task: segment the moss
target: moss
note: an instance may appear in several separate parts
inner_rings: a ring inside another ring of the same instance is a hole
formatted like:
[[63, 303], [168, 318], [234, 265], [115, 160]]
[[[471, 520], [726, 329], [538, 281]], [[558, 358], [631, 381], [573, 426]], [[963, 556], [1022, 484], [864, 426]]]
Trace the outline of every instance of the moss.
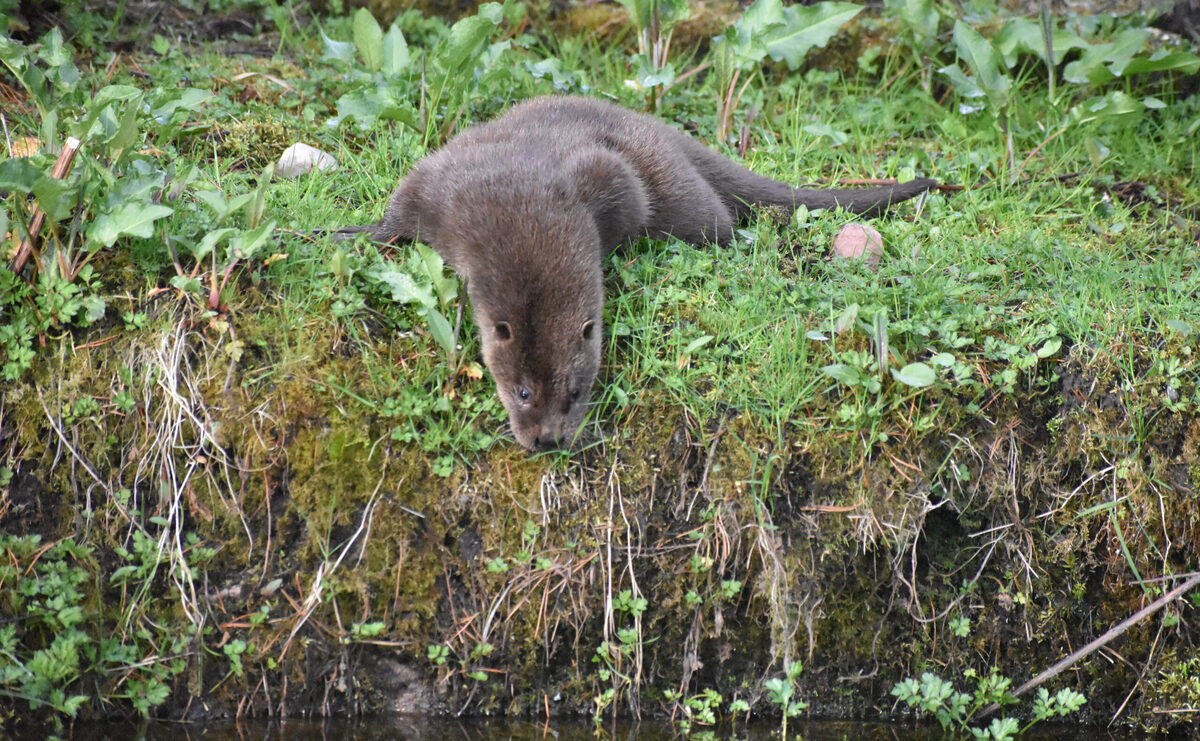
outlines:
[[278, 159], [284, 150], [296, 141], [296, 132], [281, 120], [254, 117], [228, 121], [215, 122], [209, 137], [218, 143], [216, 154], [221, 158], [235, 161], [236, 169], [246, 169], [257, 172]]
[[[824, 713], [870, 713], [894, 681], [932, 666], [944, 674], [992, 668], [1023, 678], [1137, 609], [1147, 596], [1128, 575], [1187, 571], [1199, 542], [1194, 495], [1200, 475], [1200, 424], [1192, 414], [1163, 412], [1151, 426], [1140, 425], [1117, 364], [1078, 350], [1028, 393], [997, 398], [982, 422], [953, 394], [931, 394], [924, 402], [939, 426], [918, 427], [919, 409], [872, 443], [829, 424], [839, 400], [823, 395], [781, 431], [753, 413], [717, 405], [711, 418], [699, 418], [664, 390], [644, 389], [629, 415], [613, 409], [606, 419], [618, 432], [577, 457], [530, 456], [504, 442], [443, 478], [432, 473], [437, 453], [393, 441], [381, 400], [423, 380], [396, 372], [387, 358], [403, 356], [407, 365], [437, 362], [420, 339], [363, 333], [351, 342], [317, 309], [298, 319], [293, 308], [244, 313], [236, 309], [223, 321], [181, 332], [173, 311], [162, 311], [142, 333], [114, 328], [104, 345], [66, 337], [54, 340], [30, 377], [2, 401], [21, 451], [17, 468], [39, 479], [56, 533], [74, 532], [79, 504], [91, 499], [90, 537], [106, 548], [129, 544], [129, 517], [65, 457], [44, 413], [96, 398], [99, 408], [64, 420], [63, 435], [84, 461], [133, 493], [131, 504], [144, 523], [176, 506], [200, 544], [217, 549], [197, 570], [196, 593], [213, 619], [178, 693], [203, 693], [213, 705], [240, 700], [266, 675], [272, 686], [339, 686], [336, 703], [384, 707], [387, 683], [376, 671], [384, 654], [420, 671], [448, 705], [480, 712], [542, 713], [548, 696], [563, 696], [554, 712], [593, 711], [595, 696], [616, 685], [618, 703], [630, 708], [633, 678], [643, 708], [655, 707], [664, 690], [711, 688], [752, 697], [786, 657], [805, 661], [800, 693]], [[1122, 637], [1118, 650], [1153, 657], [1145, 697], [1187, 702], [1191, 669], [1169, 650], [1150, 652], [1158, 630], [1148, 623]], [[1137, 677], [1130, 670], [1083, 663], [1075, 677], [1097, 715], [1111, 712]], [[162, 599], [143, 604], [143, 618], [184, 636], [190, 621], [171, 583], [159, 580]], [[602, 679], [596, 650], [631, 627], [636, 641], [607, 659], [626, 677]], [[125, 365], [142, 407], [129, 414], [115, 407]], [[640, 617], [609, 607], [623, 589], [642, 594], [648, 603]], [[239, 678], [225, 649], [235, 639], [247, 643]], [[362, 640], [356, 627], [382, 622], [381, 645]], [[170, 468], [189, 477], [164, 489], [156, 472]], [[441, 644], [450, 652], [443, 666], [428, 661], [426, 650]], [[948, 619], [969, 617], [970, 635], [953, 636]], [[1115, 487], [1113, 495], [1080, 496], [1091, 487]], [[301, 693], [288, 701], [320, 704], [324, 697]], [[119, 561], [101, 557], [97, 567], [110, 573]]]

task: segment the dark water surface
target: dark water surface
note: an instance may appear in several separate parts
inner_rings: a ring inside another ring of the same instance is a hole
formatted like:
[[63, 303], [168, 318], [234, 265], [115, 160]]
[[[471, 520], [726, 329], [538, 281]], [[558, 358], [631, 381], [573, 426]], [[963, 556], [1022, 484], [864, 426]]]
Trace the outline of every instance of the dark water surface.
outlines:
[[[597, 730], [589, 721], [572, 719], [537, 723], [472, 718], [457, 720], [416, 717], [391, 717], [340, 721], [336, 720], [272, 722], [264, 721], [218, 724], [155, 723], [140, 725], [95, 723], [78, 725], [62, 737], [76, 741], [139, 740], [158, 741], [322, 741], [340, 739], [356, 741], [396, 740], [401, 741], [668, 741], [688, 738], [667, 723], [655, 722], [606, 724]], [[811, 741], [931, 741], [955, 736], [943, 734], [938, 726], [832, 721], [791, 721], [788, 727], [788, 738]], [[1088, 727], [1041, 725], [1021, 737], [1022, 741], [1058, 739], [1088, 741], [1131, 741], [1148, 737]], [[694, 732], [691, 739], [764, 741], [780, 739], [778, 724], [757, 721], [748, 725], [727, 726], [712, 729], [712, 736], [700, 735], [711, 729]], [[36, 737], [22, 735], [20, 741]]]

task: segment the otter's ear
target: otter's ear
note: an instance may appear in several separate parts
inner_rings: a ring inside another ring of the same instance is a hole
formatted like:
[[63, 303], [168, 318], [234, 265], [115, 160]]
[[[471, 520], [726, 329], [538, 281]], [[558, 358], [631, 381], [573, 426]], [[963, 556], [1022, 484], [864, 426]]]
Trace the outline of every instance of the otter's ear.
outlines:
[[631, 166], [616, 153], [599, 149], [581, 154], [571, 164], [578, 195], [593, 215], [601, 240], [601, 247], [606, 252], [615, 248], [626, 239], [643, 233], [649, 216], [649, 200], [644, 186]]
[[586, 320], [581, 327], [581, 336], [584, 341], [590, 341], [593, 337], [595, 333], [595, 323], [591, 320]]
[[510, 325], [506, 322], [497, 322], [494, 326], [495, 333], [498, 339], [505, 342], [511, 340], [512, 334]]

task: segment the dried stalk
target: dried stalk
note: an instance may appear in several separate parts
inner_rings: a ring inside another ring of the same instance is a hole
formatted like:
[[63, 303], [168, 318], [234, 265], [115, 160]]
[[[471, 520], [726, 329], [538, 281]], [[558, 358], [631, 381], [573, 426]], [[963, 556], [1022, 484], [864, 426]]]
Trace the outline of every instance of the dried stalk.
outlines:
[[[35, 243], [45, 220], [45, 213], [40, 207], [35, 205], [27, 234], [20, 244], [15, 254], [10, 268], [14, 274], [18, 274], [22, 271], [33, 252]], [[51, 172], [51, 177], [62, 180], [70, 170], [75, 155], [81, 145], [81, 141], [74, 137], [68, 137]]]

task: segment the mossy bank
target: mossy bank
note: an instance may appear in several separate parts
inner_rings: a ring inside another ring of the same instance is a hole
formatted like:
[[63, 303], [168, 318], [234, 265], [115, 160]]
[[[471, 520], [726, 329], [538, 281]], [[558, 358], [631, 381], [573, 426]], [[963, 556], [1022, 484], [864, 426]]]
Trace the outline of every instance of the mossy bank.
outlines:
[[[1093, 78], [1063, 72], [1051, 97], [1038, 52], [999, 43], [991, 63], [1011, 81], [1006, 97], [969, 97], [959, 85], [974, 36], [956, 29], [957, 44], [919, 35], [901, 14], [859, 20], [858, 72], [841, 76], [762, 58], [736, 75], [680, 52], [670, 86], [641, 75], [620, 41], [538, 35], [514, 4], [484, 8], [462, 27], [407, 13], [392, 32], [363, 16], [323, 18], [321, 28], [263, 5], [264, 37], [278, 46], [235, 57], [158, 45], [116, 65], [49, 39], [2, 49], [19, 86], [13, 131], [39, 141], [91, 121], [65, 198], [39, 179], [58, 158], [56, 144], [4, 161], [7, 230], [0, 293], [0, 716], [11, 724], [143, 713], [164, 718], [386, 712], [671, 716], [697, 728], [720, 693], [719, 716], [786, 713], [790, 696], [821, 717], [894, 717], [896, 682], [930, 671], [964, 689], [995, 671], [1023, 682], [1149, 604], [1200, 567], [1200, 301], [1194, 172], [1200, 100], [1175, 92], [1188, 67], [1138, 35], [1142, 74], [1114, 84], [1101, 45], [1142, 29], [1135, 21], [1054, 21], [1081, 39], [1048, 68], [1096, 59]], [[374, 220], [400, 173], [459, 128], [493, 116], [519, 97], [557, 91], [610, 95], [688, 129], [761, 173], [792, 182], [878, 176], [929, 176], [953, 185], [876, 222], [886, 246], [878, 269], [825, 256], [846, 214], [760, 215], [725, 249], [643, 240], [606, 258], [605, 351], [583, 451], [530, 456], [511, 441], [457, 284], [427, 248], [331, 243], [307, 230]], [[1080, 718], [1168, 729], [1190, 723], [1200, 701], [1195, 592], [1170, 603], [1047, 683], [1087, 696]], [[284, 182], [260, 171], [295, 136], [338, 154], [342, 169]], [[52, 217], [28, 266], [10, 270], [32, 204], [44, 202]], [[39, 87], [29, 68], [62, 82]]]

